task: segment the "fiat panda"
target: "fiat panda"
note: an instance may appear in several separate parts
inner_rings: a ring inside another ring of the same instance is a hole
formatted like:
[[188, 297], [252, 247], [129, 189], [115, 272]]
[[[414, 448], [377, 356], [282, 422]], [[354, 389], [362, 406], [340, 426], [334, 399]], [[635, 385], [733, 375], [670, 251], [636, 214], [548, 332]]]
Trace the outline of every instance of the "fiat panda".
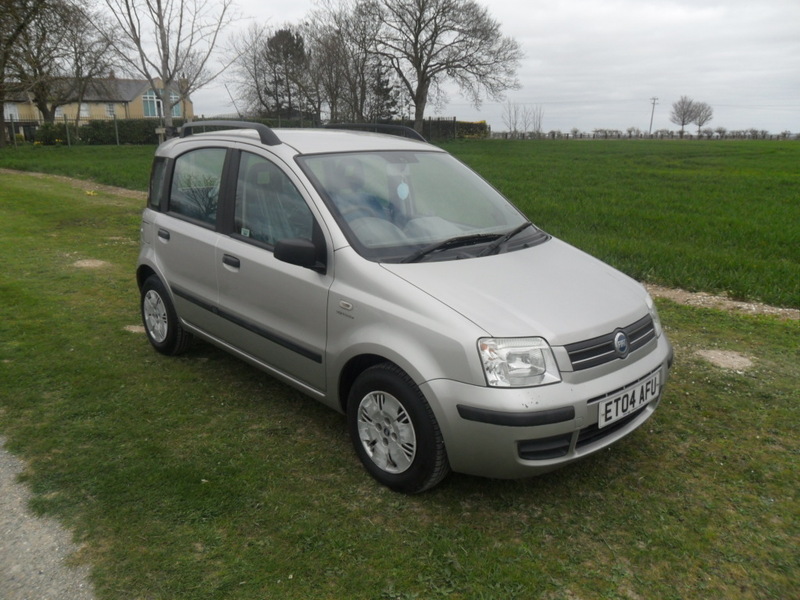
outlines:
[[654, 414], [662, 395], [674, 354], [650, 297], [639, 283], [539, 228], [482, 178], [445, 151], [420, 139], [333, 129], [273, 130], [254, 122], [193, 122], [157, 149], [152, 167], [148, 201], [143, 213], [137, 274], [143, 322], [150, 344], [166, 356], [185, 351], [194, 337], [210, 342], [344, 414], [355, 452], [372, 477], [394, 490], [414, 494], [433, 487], [451, 471], [495, 478], [517, 478], [545, 473], [605, 448], [637, 429]]

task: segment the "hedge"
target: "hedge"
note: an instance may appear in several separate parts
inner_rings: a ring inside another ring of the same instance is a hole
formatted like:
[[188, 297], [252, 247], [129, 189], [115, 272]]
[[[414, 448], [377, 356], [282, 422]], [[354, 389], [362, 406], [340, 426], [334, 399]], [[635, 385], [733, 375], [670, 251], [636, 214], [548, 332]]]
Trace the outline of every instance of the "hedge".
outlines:
[[[38, 126], [35, 135], [35, 141], [44, 145], [63, 144], [110, 145], [120, 144], [145, 145], [156, 145], [159, 140], [155, 129], [160, 126], [160, 122], [152, 119], [121, 119], [92, 121], [76, 127], [74, 123], [58, 122], [54, 124], [46, 123]], [[423, 136], [430, 141], [460, 138], [484, 138], [489, 136], [489, 129], [486, 122], [470, 122], [458, 121], [452, 119], [426, 119], [423, 124]], [[259, 122], [271, 127], [307, 127], [318, 125], [310, 120], [247, 119], [253, 122]], [[394, 121], [390, 124], [410, 126], [414, 124], [408, 121]], [[174, 126], [179, 127], [183, 124], [183, 120], [175, 119]]]

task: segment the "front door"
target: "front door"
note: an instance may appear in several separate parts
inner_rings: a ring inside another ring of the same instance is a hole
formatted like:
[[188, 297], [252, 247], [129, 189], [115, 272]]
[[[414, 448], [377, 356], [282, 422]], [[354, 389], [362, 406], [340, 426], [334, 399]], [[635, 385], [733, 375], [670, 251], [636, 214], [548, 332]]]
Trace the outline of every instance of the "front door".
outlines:
[[232, 234], [218, 239], [215, 261], [219, 294], [219, 311], [225, 322], [224, 338], [241, 350], [268, 365], [276, 371], [320, 393], [325, 391], [325, 355], [327, 320], [326, 311], [332, 276], [276, 260], [273, 251], [277, 241], [290, 238], [311, 239], [315, 224], [313, 215], [302, 195], [287, 174], [273, 162], [261, 156], [242, 151], [239, 161]]

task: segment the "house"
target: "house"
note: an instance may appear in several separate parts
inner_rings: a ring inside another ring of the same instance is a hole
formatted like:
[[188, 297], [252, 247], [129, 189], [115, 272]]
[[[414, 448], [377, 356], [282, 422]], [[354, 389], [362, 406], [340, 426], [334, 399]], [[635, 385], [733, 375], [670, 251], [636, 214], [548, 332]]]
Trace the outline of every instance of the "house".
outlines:
[[[93, 120], [157, 118], [163, 117], [165, 108], [147, 80], [127, 79], [118, 79], [112, 75], [108, 78], [92, 80], [79, 105], [76, 98], [56, 108], [55, 117], [57, 121], [64, 118], [74, 123], [77, 117], [84, 122]], [[4, 104], [5, 122], [42, 123], [45, 119], [34, 103], [30, 93], [21, 89], [10, 91]], [[194, 114], [191, 99], [185, 99], [172, 107], [172, 116], [176, 118], [192, 118]], [[171, 94], [173, 99], [178, 99], [177, 87]]]

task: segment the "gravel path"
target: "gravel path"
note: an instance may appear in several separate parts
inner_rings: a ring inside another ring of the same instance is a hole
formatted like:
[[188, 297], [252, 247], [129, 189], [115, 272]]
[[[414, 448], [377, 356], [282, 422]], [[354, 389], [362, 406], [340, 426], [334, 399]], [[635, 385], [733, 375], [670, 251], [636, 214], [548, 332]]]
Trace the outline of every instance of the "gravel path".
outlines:
[[65, 560], [78, 548], [71, 542], [71, 534], [52, 518], [35, 518], [28, 508], [28, 502], [31, 495], [27, 487], [17, 482], [17, 475], [23, 471], [24, 464], [4, 448], [5, 439], [0, 436], [0, 599], [5, 600], [95, 600], [93, 589], [88, 579], [89, 567], [69, 567]]

